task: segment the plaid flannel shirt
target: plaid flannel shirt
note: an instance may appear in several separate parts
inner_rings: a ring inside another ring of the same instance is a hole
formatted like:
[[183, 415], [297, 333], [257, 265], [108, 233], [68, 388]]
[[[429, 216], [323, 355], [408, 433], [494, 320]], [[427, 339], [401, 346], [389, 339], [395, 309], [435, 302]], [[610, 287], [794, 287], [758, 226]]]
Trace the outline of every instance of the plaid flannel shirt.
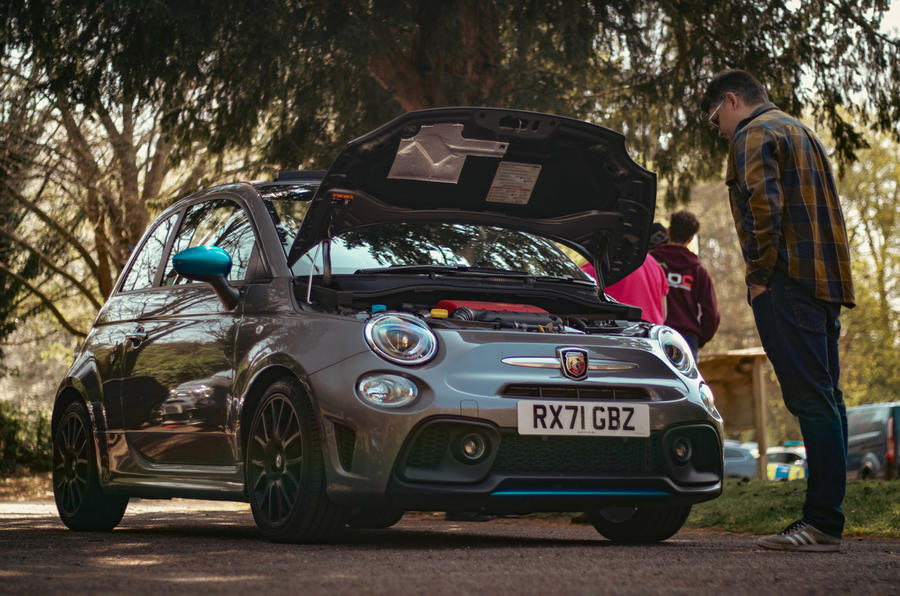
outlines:
[[777, 268], [822, 300], [851, 307], [855, 304], [847, 234], [834, 180], [825, 151], [820, 142], [805, 125], [781, 111], [773, 104], [767, 103], [755, 110], [751, 116], [738, 124], [731, 145], [726, 176], [732, 212], [747, 268], [746, 284], [767, 285], [773, 270]]

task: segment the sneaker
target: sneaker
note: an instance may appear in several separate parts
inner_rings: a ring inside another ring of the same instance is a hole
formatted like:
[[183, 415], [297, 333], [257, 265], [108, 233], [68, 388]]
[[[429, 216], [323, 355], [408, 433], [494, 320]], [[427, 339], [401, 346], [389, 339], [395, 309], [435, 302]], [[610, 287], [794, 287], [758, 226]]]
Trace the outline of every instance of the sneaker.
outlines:
[[791, 551], [816, 552], [823, 552], [840, 551], [842, 540], [821, 531], [806, 522], [801, 520], [793, 523], [780, 533], [762, 537], [757, 541], [758, 545], [769, 549]]

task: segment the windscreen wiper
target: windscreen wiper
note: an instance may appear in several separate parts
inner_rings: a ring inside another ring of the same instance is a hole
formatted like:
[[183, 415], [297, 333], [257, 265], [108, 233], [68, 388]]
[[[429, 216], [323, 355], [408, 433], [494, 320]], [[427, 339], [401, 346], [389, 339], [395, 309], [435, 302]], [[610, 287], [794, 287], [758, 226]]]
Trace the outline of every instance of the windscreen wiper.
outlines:
[[582, 279], [567, 275], [563, 276], [534, 276], [535, 281], [545, 281], [556, 282], [571, 283], [586, 284], [592, 286], [596, 285], [595, 280]]
[[516, 277], [525, 278], [534, 278], [534, 276], [524, 272], [487, 268], [474, 267], [463, 265], [450, 266], [434, 265], [394, 265], [386, 267], [361, 269], [356, 270], [354, 274], [403, 274], [432, 273], [448, 275], [467, 275]]

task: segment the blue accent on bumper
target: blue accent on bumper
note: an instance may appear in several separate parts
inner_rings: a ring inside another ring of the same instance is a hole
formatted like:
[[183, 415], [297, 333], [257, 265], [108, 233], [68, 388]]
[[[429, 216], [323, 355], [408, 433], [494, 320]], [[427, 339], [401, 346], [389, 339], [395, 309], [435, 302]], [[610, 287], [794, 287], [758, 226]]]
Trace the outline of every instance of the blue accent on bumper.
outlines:
[[605, 490], [588, 489], [584, 490], [501, 490], [491, 493], [491, 496], [508, 497], [523, 496], [523, 497], [546, 496], [550, 497], [555, 496], [580, 496], [603, 497], [670, 497], [669, 493], [664, 491], [651, 489], [643, 490], [639, 489], [635, 490], [621, 490], [609, 489]]

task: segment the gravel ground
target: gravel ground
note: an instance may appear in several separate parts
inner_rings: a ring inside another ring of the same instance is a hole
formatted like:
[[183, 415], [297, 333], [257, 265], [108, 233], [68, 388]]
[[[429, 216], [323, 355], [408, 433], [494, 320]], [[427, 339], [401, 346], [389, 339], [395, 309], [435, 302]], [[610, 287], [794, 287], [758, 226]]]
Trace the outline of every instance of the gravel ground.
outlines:
[[[687, 529], [661, 544], [625, 546], [608, 543], [588, 524], [573, 524], [562, 518], [500, 519], [484, 523], [448, 522], [439, 514], [409, 513], [393, 528], [377, 531], [347, 531], [330, 544], [288, 545], [270, 543], [259, 536], [247, 504], [184, 500], [132, 500], [121, 524], [111, 533], [80, 533], [69, 531], [59, 522], [46, 478], [14, 491], [12, 482], [3, 481], [0, 496], [0, 594], [65, 593], [136, 593], [197, 594], [295, 593], [314, 594], [454, 594], [722, 594], [894, 594], [900, 579], [900, 540], [850, 539], [844, 553], [779, 553], [756, 548], [755, 537]], [[26, 489], [44, 493], [39, 499], [24, 499]]]

